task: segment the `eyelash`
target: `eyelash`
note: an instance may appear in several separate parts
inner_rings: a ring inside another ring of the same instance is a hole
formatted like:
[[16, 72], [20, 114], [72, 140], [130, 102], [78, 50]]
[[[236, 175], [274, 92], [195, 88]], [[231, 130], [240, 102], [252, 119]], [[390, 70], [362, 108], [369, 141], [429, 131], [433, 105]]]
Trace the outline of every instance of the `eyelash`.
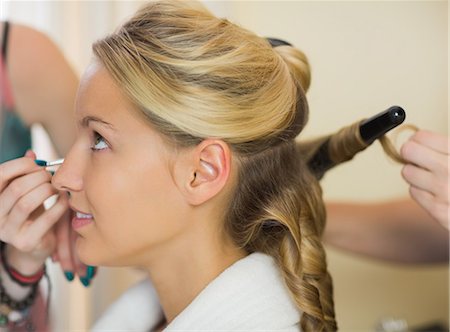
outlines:
[[[109, 147], [106, 141], [98, 132], [94, 131], [93, 130], [94, 144], [91, 146], [91, 150], [95, 152], [103, 150]], [[98, 144], [99, 141], [102, 141], [107, 146], [99, 149], [94, 147]]]

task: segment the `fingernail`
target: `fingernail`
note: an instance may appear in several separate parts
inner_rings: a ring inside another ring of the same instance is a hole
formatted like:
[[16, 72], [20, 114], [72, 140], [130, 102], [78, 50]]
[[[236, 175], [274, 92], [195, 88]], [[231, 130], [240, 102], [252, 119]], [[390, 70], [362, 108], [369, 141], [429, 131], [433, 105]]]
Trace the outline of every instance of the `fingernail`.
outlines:
[[35, 162], [38, 166], [46, 166], [47, 164], [48, 163], [44, 160], [40, 160], [36, 159]]
[[86, 287], [88, 287], [90, 285], [90, 281], [89, 278], [85, 277], [80, 277], [80, 280], [82, 284]]
[[73, 281], [74, 277], [74, 274], [73, 273], [69, 271], [65, 271], [64, 273], [66, 278], [69, 282]]
[[86, 278], [91, 279], [94, 277], [95, 273], [95, 267], [93, 266], [88, 266], [87, 269], [87, 274]]

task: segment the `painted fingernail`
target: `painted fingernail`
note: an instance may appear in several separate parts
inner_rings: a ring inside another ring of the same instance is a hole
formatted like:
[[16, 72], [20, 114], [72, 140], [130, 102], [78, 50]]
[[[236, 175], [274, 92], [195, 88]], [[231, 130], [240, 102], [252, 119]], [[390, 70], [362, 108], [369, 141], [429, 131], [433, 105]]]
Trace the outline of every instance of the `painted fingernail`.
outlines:
[[82, 284], [86, 287], [88, 287], [90, 284], [90, 279], [86, 277], [80, 277], [80, 280]]
[[44, 160], [35, 160], [35, 163], [39, 166], [46, 166], [47, 164], [48, 163]]
[[88, 266], [87, 269], [87, 274], [86, 278], [91, 279], [94, 277], [95, 273], [95, 267], [93, 266]]
[[64, 272], [66, 278], [69, 282], [73, 281], [74, 277], [74, 276], [73, 272], [67, 271]]

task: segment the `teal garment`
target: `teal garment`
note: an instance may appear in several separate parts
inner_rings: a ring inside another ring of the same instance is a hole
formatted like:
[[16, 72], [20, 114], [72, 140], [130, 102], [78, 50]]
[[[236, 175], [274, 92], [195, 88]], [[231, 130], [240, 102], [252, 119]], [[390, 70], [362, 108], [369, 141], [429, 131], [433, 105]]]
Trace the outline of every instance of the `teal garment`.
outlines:
[[2, 126], [0, 129], [0, 163], [16, 158], [23, 157], [27, 150], [31, 148], [31, 130], [26, 126], [15, 112], [6, 109], [3, 105], [0, 116], [3, 116]]

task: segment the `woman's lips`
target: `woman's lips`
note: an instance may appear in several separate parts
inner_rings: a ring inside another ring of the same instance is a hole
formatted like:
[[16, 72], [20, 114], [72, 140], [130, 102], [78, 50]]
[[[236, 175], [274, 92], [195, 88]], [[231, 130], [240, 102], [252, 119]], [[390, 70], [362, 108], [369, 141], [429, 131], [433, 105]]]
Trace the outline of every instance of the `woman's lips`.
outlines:
[[73, 217], [72, 222], [72, 226], [75, 230], [83, 227], [89, 224], [93, 223], [93, 216], [89, 214], [79, 213], [81, 212], [76, 212], [76, 215]]

